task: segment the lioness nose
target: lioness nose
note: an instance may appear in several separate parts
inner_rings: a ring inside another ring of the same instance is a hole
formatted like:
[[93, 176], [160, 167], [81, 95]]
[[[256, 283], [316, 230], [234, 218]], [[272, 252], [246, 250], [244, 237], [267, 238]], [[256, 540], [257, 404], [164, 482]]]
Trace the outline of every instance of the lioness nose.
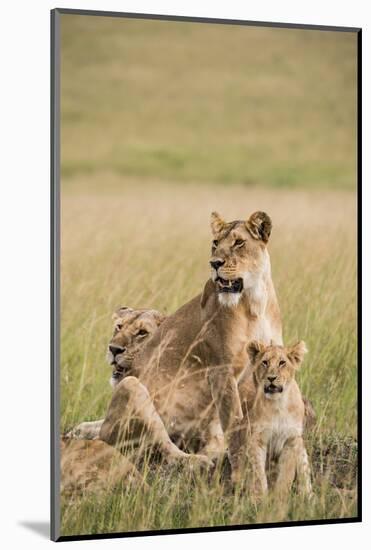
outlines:
[[115, 357], [116, 355], [125, 351], [125, 348], [121, 346], [114, 344], [110, 344], [109, 347], [109, 349], [113, 356]]
[[223, 264], [224, 266], [225, 261], [221, 260], [212, 260], [214, 261], [210, 261], [210, 265], [217, 271]]
[[276, 376], [269, 376], [267, 377], [270, 382], [272, 382], [278, 377]]

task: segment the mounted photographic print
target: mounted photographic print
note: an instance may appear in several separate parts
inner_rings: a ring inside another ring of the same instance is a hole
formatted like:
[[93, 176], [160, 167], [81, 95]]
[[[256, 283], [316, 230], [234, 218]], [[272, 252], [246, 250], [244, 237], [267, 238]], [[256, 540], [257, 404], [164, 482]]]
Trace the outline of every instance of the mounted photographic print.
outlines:
[[52, 540], [64, 540], [360, 521], [360, 365], [358, 309], [360, 283], [358, 271], [360, 156], [360, 29], [56, 9], [52, 13]]

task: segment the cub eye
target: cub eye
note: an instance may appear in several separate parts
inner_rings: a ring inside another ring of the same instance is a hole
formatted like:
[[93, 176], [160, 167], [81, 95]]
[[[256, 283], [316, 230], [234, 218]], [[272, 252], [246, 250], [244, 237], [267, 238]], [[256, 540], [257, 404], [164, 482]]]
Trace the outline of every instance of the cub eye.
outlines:
[[146, 330], [142, 329], [138, 331], [137, 336], [144, 336], [148, 334], [148, 332]]
[[262, 364], [264, 367], [268, 367], [268, 361], [264, 360], [263, 359]]
[[217, 247], [218, 245], [218, 240], [213, 240], [212, 245], [214, 246], [212, 247]]
[[282, 360], [279, 362], [279, 367], [284, 367], [286, 365], [286, 361]]
[[240, 247], [244, 245], [245, 241], [241, 239], [236, 239], [233, 246]]
[[123, 326], [122, 324], [117, 324], [115, 328], [118, 330], [121, 330]]

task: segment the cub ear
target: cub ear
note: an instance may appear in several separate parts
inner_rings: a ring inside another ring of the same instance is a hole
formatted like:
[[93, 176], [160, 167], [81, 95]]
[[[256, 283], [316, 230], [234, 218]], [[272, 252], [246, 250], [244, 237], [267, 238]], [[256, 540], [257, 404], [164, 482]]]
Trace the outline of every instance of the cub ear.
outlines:
[[255, 341], [251, 341], [247, 346], [247, 352], [249, 357], [252, 364], [254, 364], [255, 361], [258, 354], [264, 352], [265, 348], [265, 347], [261, 342]]
[[212, 234], [214, 235], [218, 233], [222, 230], [226, 223], [217, 212], [212, 212], [211, 215], [211, 226]]
[[304, 356], [307, 352], [308, 351], [306, 346], [304, 342], [303, 341], [299, 341], [298, 343], [294, 345], [289, 347], [287, 350], [287, 355], [290, 360], [294, 363], [296, 367], [299, 367], [302, 362], [304, 358]]
[[126, 306], [122, 306], [116, 310], [113, 314], [112, 316], [112, 320], [115, 321], [122, 318], [125, 314], [131, 311], [132, 311], [132, 309]]
[[272, 222], [270, 217], [264, 212], [258, 211], [253, 213], [247, 221], [246, 226], [251, 235], [256, 239], [261, 240], [265, 243], [267, 243], [269, 239], [271, 233], [272, 227]]

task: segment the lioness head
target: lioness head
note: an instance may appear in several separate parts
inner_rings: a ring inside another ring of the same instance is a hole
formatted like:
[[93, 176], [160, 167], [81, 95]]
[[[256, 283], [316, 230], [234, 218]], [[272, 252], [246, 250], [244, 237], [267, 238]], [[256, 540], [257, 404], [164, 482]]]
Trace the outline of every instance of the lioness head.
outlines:
[[263, 273], [269, 269], [269, 262], [266, 247], [271, 231], [272, 225], [270, 217], [265, 212], [254, 212], [247, 221], [238, 220], [231, 222], [225, 222], [218, 213], [213, 212], [211, 216], [211, 226], [213, 238], [210, 264], [212, 272], [212, 279], [216, 282], [219, 301], [225, 305], [237, 305], [241, 296], [244, 291], [256, 287]]
[[259, 342], [254, 341], [249, 343], [247, 349], [253, 368], [254, 379], [257, 387], [262, 389], [266, 397], [270, 399], [276, 399], [280, 397], [287, 388], [295, 376], [295, 372], [299, 367], [307, 350], [304, 342], [301, 341], [291, 347], [286, 347], [274, 345], [266, 346]]
[[156, 310], [150, 309], [134, 309], [126, 307], [122, 307], [113, 314], [114, 330], [112, 338], [108, 346], [107, 359], [113, 370], [110, 382], [113, 387], [117, 385], [122, 379], [130, 373], [133, 360], [146, 341], [155, 331], [165, 318], [161, 313]]

